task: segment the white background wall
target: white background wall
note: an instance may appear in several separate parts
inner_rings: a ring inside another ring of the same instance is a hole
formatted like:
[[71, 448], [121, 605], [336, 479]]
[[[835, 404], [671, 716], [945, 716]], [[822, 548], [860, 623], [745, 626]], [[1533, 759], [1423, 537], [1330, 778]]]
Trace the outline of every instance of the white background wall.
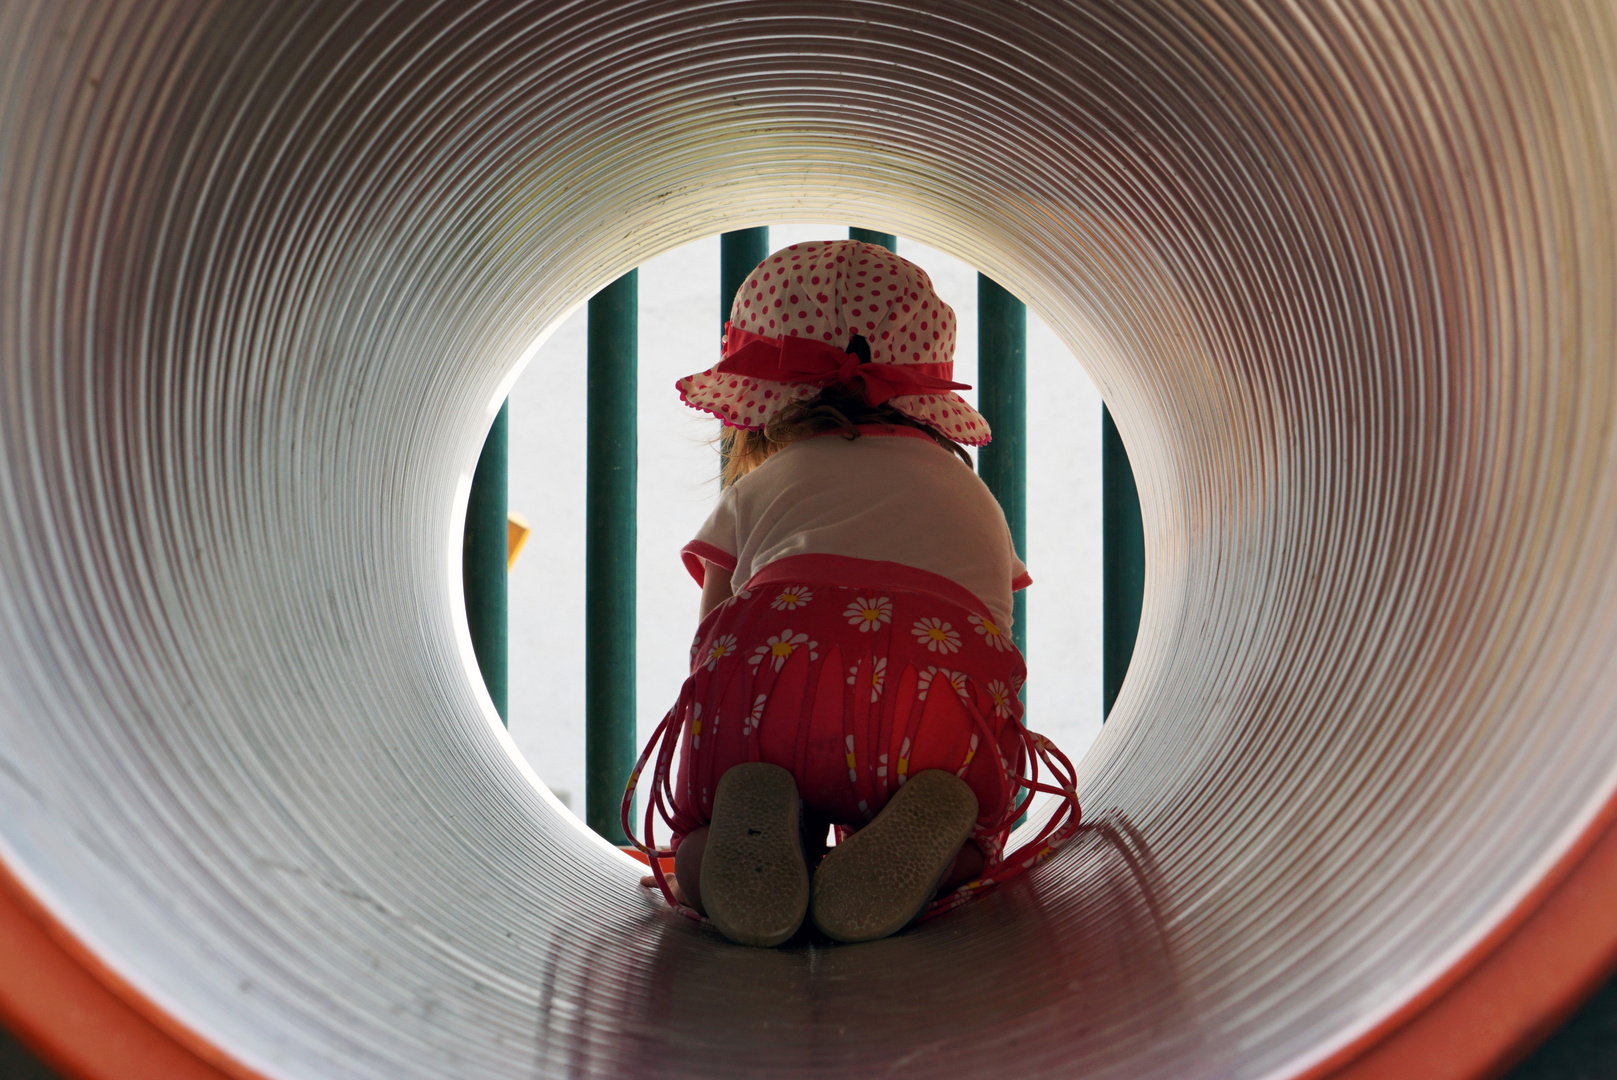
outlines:
[[[586, 309], [581, 307], [550, 339], [511, 393], [510, 507], [526, 515], [534, 531], [510, 578], [510, 731], [530, 764], [563, 801], [582, 812], [584, 775], [584, 428]], [[720, 333], [717, 236], [664, 253], [640, 268], [639, 496], [637, 716], [642, 741], [670, 706], [686, 673], [687, 651], [700, 592], [679, 563], [678, 552], [709, 513], [717, 494], [716, 421], [681, 404], [672, 385], [677, 378], [715, 364]], [[1097, 735], [1101, 720], [1100, 399], [1082, 369], [1046, 326], [1029, 312], [1029, 539], [1025, 559], [1036, 581], [1028, 597], [1028, 725], [1050, 736], [1076, 761]], [[944, 253], [900, 239], [899, 253], [921, 265], [959, 318], [956, 380], [976, 384], [976, 272]], [[845, 226], [789, 225], [771, 228], [771, 250], [802, 240], [847, 237]]]

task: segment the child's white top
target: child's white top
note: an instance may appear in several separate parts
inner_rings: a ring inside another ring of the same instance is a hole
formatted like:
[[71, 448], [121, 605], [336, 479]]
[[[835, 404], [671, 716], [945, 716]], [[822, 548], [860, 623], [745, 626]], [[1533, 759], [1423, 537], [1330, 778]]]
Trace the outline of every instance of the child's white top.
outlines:
[[1012, 594], [1032, 581], [1015, 552], [1003, 512], [983, 481], [955, 455], [915, 428], [866, 426], [855, 441], [832, 433], [797, 442], [782, 449], [722, 493], [715, 509], [682, 554], [687, 567], [700, 585], [705, 575], [704, 560], [731, 571], [737, 589], [764, 566], [788, 555], [825, 554], [899, 563], [941, 575], [977, 595], [1001, 627], [1012, 626]]

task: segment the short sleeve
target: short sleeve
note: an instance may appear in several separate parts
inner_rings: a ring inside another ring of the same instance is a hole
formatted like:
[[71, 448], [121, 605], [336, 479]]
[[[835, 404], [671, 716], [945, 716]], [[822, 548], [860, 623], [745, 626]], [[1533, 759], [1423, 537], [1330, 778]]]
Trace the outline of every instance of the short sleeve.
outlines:
[[1010, 551], [1010, 590], [1013, 594], [1029, 587], [1033, 582], [1027, 568], [1016, 552], [1016, 546], [1007, 523], [1005, 529], [1004, 536], [1006, 544]]
[[682, 549], [681, 556], [685, 567], [699, 586], [705, 584], [705, 564], [710, 563], [732, 572], [737, 564], [737, 542], [733, 486], [721, 495], [713, 511], [692, 540]]
[[1013, 593], [1027, 588], [1034, 582], [1025, 565], [1013, 552], [1011, 570], [1012, 576], [1011, 589]]

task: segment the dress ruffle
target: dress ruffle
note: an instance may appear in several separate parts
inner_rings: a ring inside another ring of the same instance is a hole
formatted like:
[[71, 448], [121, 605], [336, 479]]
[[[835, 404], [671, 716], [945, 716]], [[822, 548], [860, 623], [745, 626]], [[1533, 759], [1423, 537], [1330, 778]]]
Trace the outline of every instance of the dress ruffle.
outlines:
[[[903, 587], [872, 585], [887, 564], [822, 556], [800, 556], [771, 563], [703, 621], [692, 647], [690, 676], [636, 763], [621, 809], [625, 832], [646, 855], [666, 898], [675, 903], [658, 860], [671, 856], [681, 838], [710, 820], [713, 790], [725, 770], [742, 761], [768, 761], [793, 771], [806, 808], [851, 832], [872, 819], [908, 777], [926, 769], [945, 768], [964, 779], [978, 795], [980, 815], [973, 837], [988, 858], [984, 875], [931, 905], [929, 915], [952, 908], [1038, 864], [1070, 839], [1081, 821], [1072, 765], [1057, 747], [1021, 724], [1024, 662], [1006, 632], [958, 586], [939, 577], [936, 590], [913, 586], [934, 576], [911, 570]], [[1007, 854], [1003, 847], [1033, 792], [1047, 792], [1065, 801], [1032, 841]], [[636, 837], [630, 819], [634, 796], [649, 765], [652, 772], [641, 837]], [[664, 849], [653, 833], [659, 817], [674, 834]], [[815, 570], [817, 576], [791, 579], [792, 571]]]

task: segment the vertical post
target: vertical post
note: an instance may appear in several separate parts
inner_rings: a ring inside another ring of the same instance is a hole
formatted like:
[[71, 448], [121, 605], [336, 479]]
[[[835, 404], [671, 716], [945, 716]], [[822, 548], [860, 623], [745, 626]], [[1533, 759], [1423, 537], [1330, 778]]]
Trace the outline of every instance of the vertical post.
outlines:
[[720, 239], [720, 328], [728, 321], [734, 298], [750, 272], [769, 255], [769, 227], [764, 226], [722, 233]]
[[[1026, 488], [1026, 308], [1016, 297], [986, 276], [978, 274], [979, 409], [992, 430], [992, 441], [978, 452], [978, 473], [1003, 508], [1017, 553], [1026, 558], [1027, 501]], [[1014, 597], [1012, 637], [1019, 650], [1026, 650], [1026, 593], [1019, 592]]]
[[1103, 717], [1110, 714], [1128, 669], [1139, 627], [1143, 597], [1145, 558], [1142, 518], [1137, 488], [1126, 451], [1110, 414], [1103, 404], [1102, 420], [1103, 608]]
[[859, 228], [851, 227], [849, 231], [850, 239], [856, 240], [881, 246], [892, 252], [897, 253], [897, 235]]
[[586, 824], [613, 843], [626, 844], [619, 821], [619, 806], [636, 757], [635, 675], [637, 512], [637, 387], [638, 271], [629, 271], [589, 301], [587, 334], [586, 617], [585, 703], [586, 711]]
[[[1019, 556], [1026, 558], [1026, 306], [988, 277], [979, 273], [977, 295], [979, 372], [979, 409], [990, 426], [993, 440], [978, 451], [978, 473], [999, 502], [1009, 526], [1013, 545]], [[1012, 641], [1025, 656], [1027, 645], [1026, 592], [1013, 593]], [[1014, 824], [1019, 829], [1026, 821], [1025, 811]], [[1025, 685], [1019, 693], [1026, 707], [1027, 693]]]
[[480, 672], [499, 716], [508, 725], [508, 630], [507, 552], [508, 481], [508, 403], [503, 403], [488, 433], [472, 478], [463, 537], [463, 587], [469, 631]]
[[[762, 226], [723, 233], [720, 237], [720, 318], [721, 335], [728, 322], [735, 297], [747, 279], [747, 275], [769, 255], [769, 227]], [[721, 472], [727, 461], [727, 455], [721, 442]]]

